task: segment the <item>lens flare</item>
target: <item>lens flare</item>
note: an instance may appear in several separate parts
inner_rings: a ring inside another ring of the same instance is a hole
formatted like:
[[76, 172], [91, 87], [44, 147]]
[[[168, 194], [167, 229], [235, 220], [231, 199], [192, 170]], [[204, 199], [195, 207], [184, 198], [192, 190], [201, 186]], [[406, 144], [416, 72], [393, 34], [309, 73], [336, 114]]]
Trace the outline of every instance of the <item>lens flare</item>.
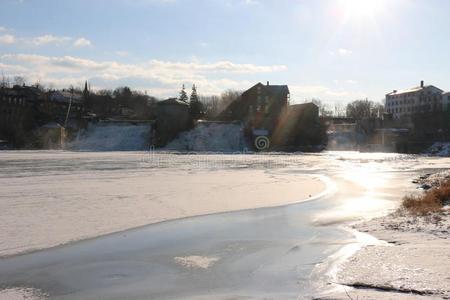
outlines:
[[340, 4], [341, 8], [346, 16], [346, 17], [350, 18], [357, 17], [357, 18], [372, 17], [378, 13], [382, 9], [384, 0], [340, 0]]

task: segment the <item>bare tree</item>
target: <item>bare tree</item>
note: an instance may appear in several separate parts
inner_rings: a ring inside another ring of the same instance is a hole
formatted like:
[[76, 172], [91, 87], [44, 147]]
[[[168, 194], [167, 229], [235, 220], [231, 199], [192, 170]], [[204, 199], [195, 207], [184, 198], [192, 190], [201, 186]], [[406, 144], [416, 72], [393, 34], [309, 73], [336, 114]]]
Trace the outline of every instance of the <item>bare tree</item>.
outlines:
[[353, 118], [359, 120], [366, 118], [373, 118], [380, 117], [382, 112], [384, 109], [383, 105], [379, 103], [376, 103], [367, 99], [363, 100], [357, 100], [352, 102], [347, 105], [346, 109], [346, 113], [347, 117]]
[[200, 102], [204, 105], [205, 113], [205, 118], [209, 119], [217, 117], [221, 113], [230, 106], [233, 102], [237, 101], [241, 98], [242, 92], [235, 90], [225, 90], [220, 96], [199, 96]]
[[206, 119], [210, 119], [216, 117], [219, 113], [219, 108], [220, 98], [217, 96], [199, 96], [199, 101], [203, 104], [205, 112], [205, 117]]
[[103, 90], [98, 90], [96, 93], [97, 95], [102, 96], [108, 96], [112, 97], [113, 93], [113, 91], [111, 90], [105, 89], [101, 89]]
[[242, 92], [240, 91], [234, 90], [228, 89], [230, 90], [227, 90], [221, 94], [219, 103], [218, 108], [218, 113], [220, 113], [229, 107], [233, 102], [237, 101], [241, 98]]
[[2, 73], [2, 78], [0, 82], [0, 88], [6, 88], [10, 87], [10, 79], [3, 74], [5, 73]]
[[345, 117], [346, 115], [346, 110], [345, 106], [341, 103], [335, 103], [334, 107], [334, 111], [333, 115], [337, 117]]
[[23, 86], [25, 85], [25, 81], [26, 82], [24, 77], [20, 76], [15, 76], [14, 79], [14, 85]]
[[312, 101], [305, 101], [307, 102], [311, 102], [317, 105], [319, 109], [319, 115], [323, 117], [328, 117], [333, 115], [333, 112], [329, 106], [321, 101], [322, 100], [314, 98], [310, 100]]

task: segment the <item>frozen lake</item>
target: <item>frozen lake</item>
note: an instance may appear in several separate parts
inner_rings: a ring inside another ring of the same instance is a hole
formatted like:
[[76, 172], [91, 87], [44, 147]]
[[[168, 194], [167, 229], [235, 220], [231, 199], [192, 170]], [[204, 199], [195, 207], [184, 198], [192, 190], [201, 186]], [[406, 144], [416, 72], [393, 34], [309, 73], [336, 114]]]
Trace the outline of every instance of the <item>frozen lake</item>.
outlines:
[[[0, 152], [0, 213], [2, 234], [0, 251], [9, 257], [0, 258], [0, 287], [33, 287], [48, 293], [52, 299], [247, 299], [256, 298], [295, 299], [312, 295], [327, 287], [339, 258], [333, 255], [344, 247], [349, 249], [361, 242], [344, 227], [350, 222], [383, 214], [396, 207], [403, 194], [415, 191], [411, 179], [418, 174], [450, 167], [450, 160], [393, 154], [362, 154], [354, 152], [332, 152], [317, 154], [218, 155], [129, 152]], [[54, 247], [62, 243], [111, 233], [102, 237]], [[14, 254], [49, 247], [53, 248], [21, 255]]]

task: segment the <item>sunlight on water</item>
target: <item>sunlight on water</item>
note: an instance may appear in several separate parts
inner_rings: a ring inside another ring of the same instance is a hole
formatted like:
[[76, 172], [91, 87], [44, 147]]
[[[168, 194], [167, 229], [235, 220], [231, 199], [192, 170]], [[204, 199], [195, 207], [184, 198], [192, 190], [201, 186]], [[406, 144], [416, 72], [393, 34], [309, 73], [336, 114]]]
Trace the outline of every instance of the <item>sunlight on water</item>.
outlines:
[[346, 169], [342, 176], [343, 178], [352, 182], [368, 190], [368, 192], [383, 186], [387, 182], [387, 177], [385, 174], [381, 175], [374, 166], [367, 166], [353, 165]]
[[340, 205], [320, 214], [313, 219], [313, 223], [316, 225], [326, 226], [341, 223], [371, 218], [384, 215], [387, 211], [396, 207], [395, 201], [393, 202], [377, 198], [368, 197], [363, 197], [346, 199], [345, 202]]

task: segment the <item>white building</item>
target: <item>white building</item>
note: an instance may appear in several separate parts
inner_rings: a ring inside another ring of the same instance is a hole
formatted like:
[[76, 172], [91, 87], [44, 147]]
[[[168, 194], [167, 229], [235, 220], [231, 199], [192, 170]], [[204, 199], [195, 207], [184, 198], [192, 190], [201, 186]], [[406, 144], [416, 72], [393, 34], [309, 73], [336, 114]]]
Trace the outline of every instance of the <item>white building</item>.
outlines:
[[440, 89], [432, 85], [424, 85], [423, 80], [420, 85], [421, 86], [405, 90], [398, 91], [396, 90], [386, 95], [386, 99], [385, 108], [387, 112], [392, 114], [395, 119], [397, 119], [417, 113], [432, 112], [442, 111], [443, 107], [443, 90]]

